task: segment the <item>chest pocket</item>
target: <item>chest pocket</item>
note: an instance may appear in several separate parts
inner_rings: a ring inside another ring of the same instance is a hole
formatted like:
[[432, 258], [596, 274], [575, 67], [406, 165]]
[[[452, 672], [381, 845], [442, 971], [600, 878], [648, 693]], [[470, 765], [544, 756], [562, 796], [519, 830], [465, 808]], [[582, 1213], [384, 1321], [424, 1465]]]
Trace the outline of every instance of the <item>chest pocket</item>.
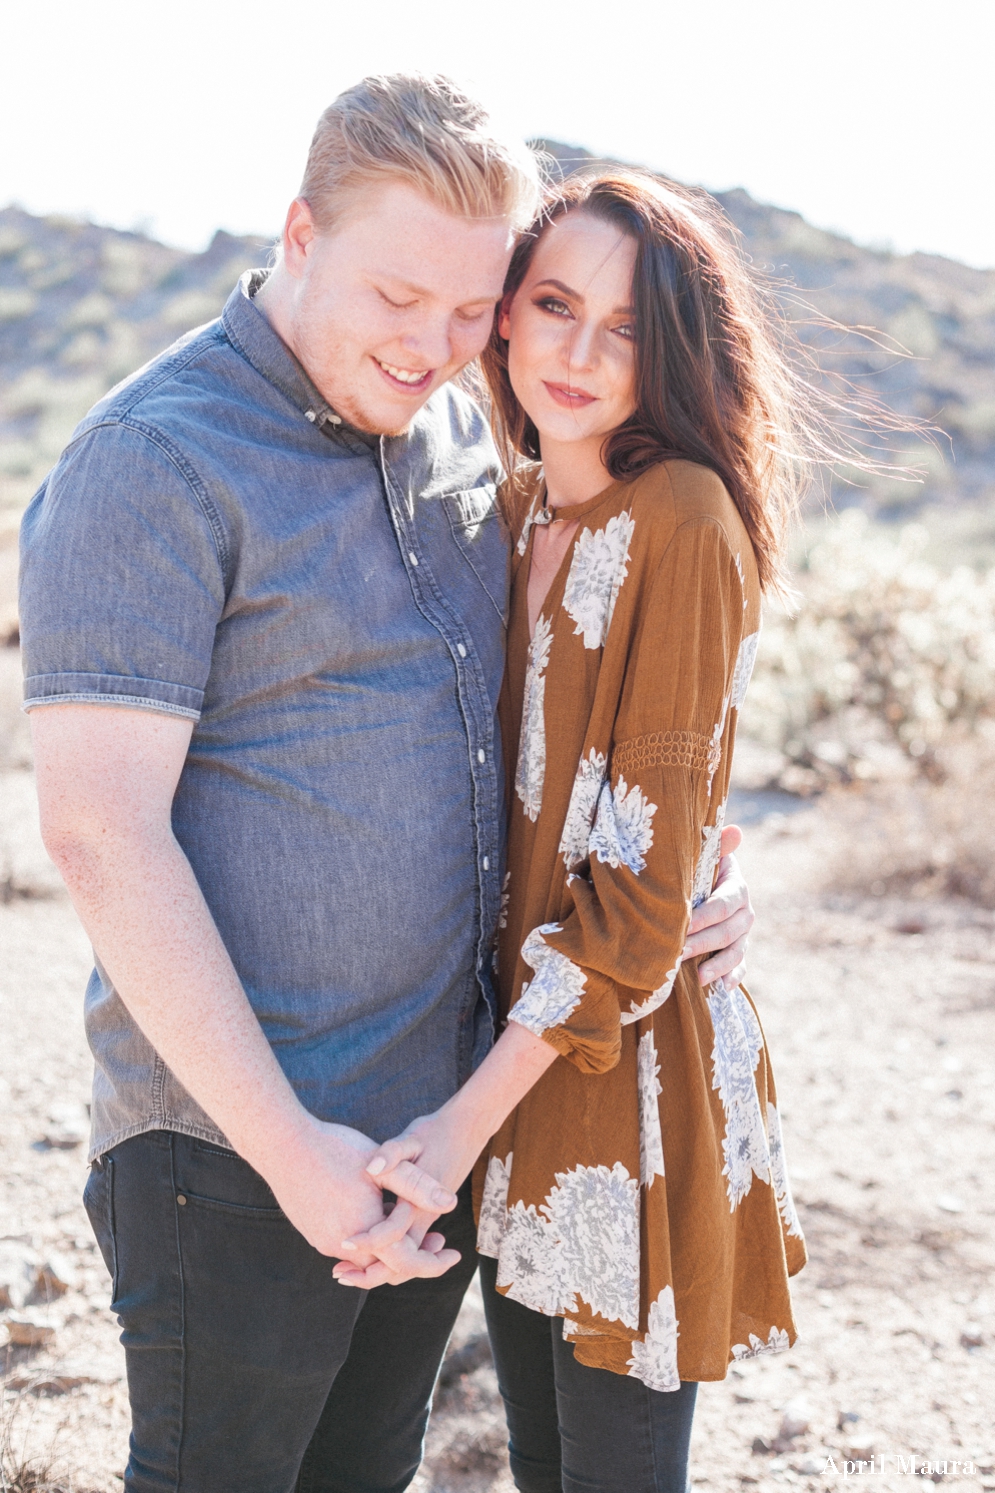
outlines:
[[498, 508], [495, 485], [487, 484], [476, 488], [444, 496], [442, 501], [453, 539], [503, 621], [507, 618], [509, 586], [509, 550], [506, 529]]

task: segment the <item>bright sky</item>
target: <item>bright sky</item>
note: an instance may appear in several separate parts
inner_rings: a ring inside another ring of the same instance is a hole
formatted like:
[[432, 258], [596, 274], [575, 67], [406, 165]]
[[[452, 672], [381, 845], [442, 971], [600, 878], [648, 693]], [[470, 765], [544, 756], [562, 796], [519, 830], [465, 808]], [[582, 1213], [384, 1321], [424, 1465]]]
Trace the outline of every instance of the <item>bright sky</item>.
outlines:
[[32, 211], [83, 214], [120, 227], [140, 226], [171, 243], [201, 249], [218, 225], [235, 232], [275, 233], [295, 192], [315, 119], [337, 93], [369, 71], [445, 71], [470, 86], [521, 135], [545, 135], [664, 170], [680, 179], [719, 189], [736, 186], [864, 242], [937, 252], [985, 266], [995, 266], [995, 87], [995, 0], [466, 0], [358, 0], [278, 5], [271, 0], [47, 0], [43, 3], [4, 6], [0, 141], [0, 205], [13, 200]]

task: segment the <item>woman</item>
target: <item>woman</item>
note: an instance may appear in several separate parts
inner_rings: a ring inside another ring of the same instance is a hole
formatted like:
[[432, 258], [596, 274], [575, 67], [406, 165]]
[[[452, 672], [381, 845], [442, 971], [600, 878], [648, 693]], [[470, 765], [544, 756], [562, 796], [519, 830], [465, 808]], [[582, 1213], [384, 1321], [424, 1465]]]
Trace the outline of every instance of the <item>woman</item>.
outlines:
[[[506, 496], [516, 544], [502, 721], [508, 767], [515, 766], [498, 968], [504, 1032], [480, 1070], [440, 1112], [417, 1123], [370, 1164], [382, 1180], [405, 1157], [455, 1187], [486, 1145], [476, 1174], [482, 1285], [519, 1489], [682, 1490], [687, 1484], [687, 1452], [697, 1381], [722, 1379], [731, 1360], [788, 1347], [795, 1337], [787, 1279], [805, 1263], [804, 1245], [787, 1186], [773, 1083], [761, 1028], [748, 995], [718, 982], [704, 991], [682, 953], [691, 908], [710, 893], [717, 863], [737, 720], [756, 652], [762, 588], [775, 583], [793, 476], [784, 448], [794, 384], [725, 230], [700, 202], [636, 172], [570, 182], [516, 253], [485, 365], [500, 434], [519, 460]], [[384, 1240], [414, 1218], [404, 1203], [381, 1229]], [[377, 1278], [340, 1264], [336, 1273], [357, 1285]]]

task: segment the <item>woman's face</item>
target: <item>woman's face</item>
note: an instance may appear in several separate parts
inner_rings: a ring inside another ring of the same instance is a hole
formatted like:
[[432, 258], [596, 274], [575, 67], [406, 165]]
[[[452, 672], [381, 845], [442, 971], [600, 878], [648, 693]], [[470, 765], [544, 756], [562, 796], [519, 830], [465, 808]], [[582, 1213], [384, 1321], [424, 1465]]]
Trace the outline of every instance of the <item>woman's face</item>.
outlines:
[[516, 396], [536, 426], [543, 443], [601, 442], [636, 410], [632, 285], [636, 254], [636, 241], [611, 225], [578, 209], [553, 222], [543, 233], [521, 287], [500, 310], [499, 331], [509, 342], [509, 377]]

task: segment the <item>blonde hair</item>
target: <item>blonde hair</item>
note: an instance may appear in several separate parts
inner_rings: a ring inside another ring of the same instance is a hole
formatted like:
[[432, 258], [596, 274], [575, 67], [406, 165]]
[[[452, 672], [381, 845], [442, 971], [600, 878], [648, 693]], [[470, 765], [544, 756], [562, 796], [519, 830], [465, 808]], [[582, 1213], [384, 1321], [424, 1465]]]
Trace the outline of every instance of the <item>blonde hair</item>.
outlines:
[[517, 232], [530, 224], [538, 209], [541, 191], [538, 160], [523, 142], [502, 139], [493, 133], [487, 112], [445, 76], [371, 75], [340, 95], [322, 114], [312, 139], [300, 194], [309, 206], [318, 229], [328, 229], [351, 194], [374, 181], [398, 180], [419, 189], [445, 210], [470, 218], [506, 217]]

